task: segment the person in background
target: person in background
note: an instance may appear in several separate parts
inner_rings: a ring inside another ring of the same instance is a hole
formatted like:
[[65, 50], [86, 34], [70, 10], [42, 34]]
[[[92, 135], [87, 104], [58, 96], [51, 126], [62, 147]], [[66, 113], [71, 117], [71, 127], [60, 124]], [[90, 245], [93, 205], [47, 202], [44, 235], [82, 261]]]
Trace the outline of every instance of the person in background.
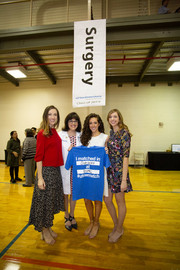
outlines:
[[175, 13], [180, 13], [180, 7], [178, 7], [175, 11]]
[[[37, 131], [36, 127], [32, 127], [31, 130], [33, 131], [33, 135], [36, 140], [37, 138]], [[36, 163], [35, 161], [35, 172], [37, 168]]]
[[[12, 183], [16, 183], [16, 181], [22, 181], [22, 179], [20, 179], [18, 175], [19, 171], [20, 151], [21, 153], [20, 143], [20, 139], [19, 141], [17, 131], [11, 131], [10, 135], [11, 137], [7, 144], [7, 166], [10, 166], [10, 178], [11, 176], [10, 182]], [[15, 175], [14, 177], [14, 173], [15, 171]]]
[[[102, 120], [100, 116], [94, 113], [90, 113], [86, 118], [84, 122], [81, 138], [81, 141], [82, 145], [90, 147], [91, 146], [98, 146], [105, 147], [105, 143], [108, 136], [108, 135], [104, 134], [104, 125]], [[88, 235], [89, 235], [89, 238], [93, 238], [97, 235], [99, 228], [99, 220], [102, 209], [102, 202], [100, 201], [94, 201], [94, 205], [92, 201], [88, 199], [84, 199], [86, 208], [87, 210], [90, 221], [90, 224], [83, 234]], [[104, 196], [108, 196], [108, 187], [106, 175], [105, 173], [104, 182]]]
[[31, 130], [33, 131], [33, 135], [37, 140], [37, 129], [34, 127], [31, 128]]
[[24, 163], [25, 176], [26, 182], [27, 183], [23, 184], [24, 187], [28, 187], [32, 186], [33, 183], [34, 185], [35, 177], [35, 162], [34, 158], [36, 153], [36, 140], [33, 133], [32, 129], [26, 129], [25, 132], [26, 137], [23, 143], [22, 155], [22, 159]]
[[[124, 230], [123, 229], [123, 225], [126, 214], [125, 192], [132, 191], [132, 187], [129, 176], [128, 167], [130, 149], [131, 137], [128, 127], [124, 124], [122, 116], [118, 109], [113, 109], [108, 113], [107, 120], [109, 124], [111, 129], [110, 134], [107, 141], [108, 153], [111, 165], [107, 170], [107, 175], [109, 191], [109, 196], [104, 199], [106, 205], [114, 224], [113, 231], [109, 235], [109, 242], [117, 242], [119, 238], [123, 235]], [[114, 193], [118, 209], [118, 214], [116, 213], [116, 209], [113, 201], [113, 197]]]
[[35, 159], [37, 163], [37, 173], [35, 182], [34, 191], [30, 213], [29, 224], [34, 226], [37, 231], [41, 232], [41, 237], [47, 244], [54, 245], [57, 234], [52, 230], [54, 215], [64, 210], [64, 198], [62, 182], [60, 168], [63, 164], [62, 149], [62, 142], [56, 130], [59, 126], [60, 118], [59, 112], [57, 108], [52, 105], [45, 108], [43, 115], [43, 119], [41, 123], [37, 137], [37, 143]]
[[[68, 152], [72, 147], [81, 145], [80, 139], [81, 123], [80, 119], [77, 113], [73, 112], [71, 112], [66, 116], [63, 129], [59, 133], [60, 138], [61, 136], [62, 142], [62, 148], [64, 163], [65, 165], [67, 158]], [[74, 217], [74, 212], [76, 203], [77, 202], [72, 200], [72, 186], [73, 184], [72, 169], [66, 170], [64, 165], [60, 167], [63, 182], [63, 186], [65, 203], [65, 228], [71, 232], [72, 228], [77, 229], [77, 223]], [[68, 195], [70, 195], [70, 201], [69, 199], [70, 209], [70, 213], [68, 210]]]
[[162, 0], [162, 6], [159, 8], [158, 13], [159, 14], [167, 14], [171, 13], [169, 9], [168, 10], [168, 6], [169, 0]]

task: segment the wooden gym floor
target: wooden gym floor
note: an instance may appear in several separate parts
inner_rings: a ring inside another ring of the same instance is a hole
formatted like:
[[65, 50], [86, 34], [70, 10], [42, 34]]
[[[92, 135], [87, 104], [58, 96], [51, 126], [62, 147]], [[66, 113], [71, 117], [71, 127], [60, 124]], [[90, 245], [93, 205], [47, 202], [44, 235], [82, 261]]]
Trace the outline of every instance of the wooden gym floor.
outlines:
[[[10, 184], [9, 179], [9, 169], [2, 161], [0, 164], [0, 270], [43, 269], [54, 269], [93, 270], [112, 270], [116, 269], [129, 270], [137, 270], [146, 269], [153, 270], [157, 269], [168, 270], [180, 270], [180, 171], [155, 171], [144, 168], [136, 168], [130, 167], [130, 176], [134, 191], [126, 195], [127, 207], [127, 214], [124, 226], [125, 232], [121, 239], [116, 243], [112, 244], [108, 242], [107, 237], [111, 230], [113, 224], [104, 204], [100, 222], [100, 229], [96, 238], [90, 239], [82, 234], [88, 225], [88, 219], [83, 200], [77, 201], [75, 216], [79, 226], [77, 231], [68, 232], [64, 227], [64, 217], [63, 213], [57, 214], [54, 221], [54, 228], [58, 233], [58, 237], [54, 246], [48, 246], [44, 241], [40, 240], [39, 233], [34, 230], [33, 226], [28, 226], [29, 210], [30, 209], [33, 187], [28, 188], [23, 187], [21, 182], [14, 184]], [[19, 175], [22, 179], [24, 175], [24, 169], [21, 165]]]

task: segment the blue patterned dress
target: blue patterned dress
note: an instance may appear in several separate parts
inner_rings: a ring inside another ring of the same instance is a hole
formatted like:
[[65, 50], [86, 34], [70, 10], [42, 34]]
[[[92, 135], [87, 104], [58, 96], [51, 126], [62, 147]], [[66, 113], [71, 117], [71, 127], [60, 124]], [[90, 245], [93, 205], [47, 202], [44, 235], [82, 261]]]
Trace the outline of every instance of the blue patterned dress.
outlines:
[[[109, 154], [109, 158], [111, 163], [111, 166], [107, 169], [107, 173], [108, 185], [111, 190], [112, 193], [117, 193], [121, 192], [121, 185], [123, 169], [123, 158], [125, 157], [129, 158], [130, 149], [131, 137], [129, 132], [125, 129], [118, 130], [120, 131], [115, 132], [111, 129], [110, 134], [107, 144]], [[126, 180], [127, 182], [127, 188], [126, 192], [132, 191], [132, 187], [129, 176], [129, 172], [128, 171]]]

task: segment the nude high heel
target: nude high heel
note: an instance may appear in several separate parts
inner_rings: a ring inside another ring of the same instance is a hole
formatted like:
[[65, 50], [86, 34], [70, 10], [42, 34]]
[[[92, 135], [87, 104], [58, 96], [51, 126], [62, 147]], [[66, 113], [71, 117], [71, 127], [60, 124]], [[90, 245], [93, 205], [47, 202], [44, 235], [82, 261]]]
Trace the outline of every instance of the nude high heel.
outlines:
[[50, 237], [47, 237], [47, 236], [42, 230], [41, 235], [41, 240], [45, 241], [46, 243], [50, 245], [54, 245], [55, 241], [53, 237], [51, 235], [48, 229], [47, 228]]
[[58, 234], [51, 229], [53, 228], [48, 228], [50, 233], [53, 238], [57, 238]]
[[92, 220], [91, 219], [90, 224], [87, 228], [84, 233], [84, 235], [87, 235], [85, 236], [89, 235], [93, 227], [94, 220]]
[[123, 228], [121, 232], [115, 231], [113, 235], [110, 237], [108, 241], [111, 243], [116, 243], [119, 239], [124, 233], [124, 229]]
[[99, 230], [99, 225], [100, 227], [99, 222], [94, 222], [92, 229], [89, 235], [89, 238], [92, 239], [95, 237], [96, 237], [97, 234]]
[[44, 237], [42, 231], [40, 235], [41, 239], [42, 240], [44, 241]]

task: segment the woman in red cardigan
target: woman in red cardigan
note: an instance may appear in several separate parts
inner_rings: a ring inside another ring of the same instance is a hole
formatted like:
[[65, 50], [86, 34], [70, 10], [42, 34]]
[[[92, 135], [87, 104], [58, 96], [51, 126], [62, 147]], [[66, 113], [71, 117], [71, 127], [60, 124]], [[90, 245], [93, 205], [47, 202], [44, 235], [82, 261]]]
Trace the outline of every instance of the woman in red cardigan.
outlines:
[[54, 245], [57, 234], [52, 230], [54, 215], [64, 210], [64, 197], [63, 192], [62, 181], [59, 166], [63, 166], [62, 147], [62, 142], [56, 130], [58, 128], [60, 120], [59, 112], [56, 107], [52, 106], [47, 106], [43, 114], [43, 119], [41, 123], [37, 137], [37, 146], [36, 151], [35, 160], [37, 164], [37, 172], [32, 203], [30, 214], [29, 224], [33, 224], [35, 226], [35, 230], [41, 232], [42, 241], [43, 239], [47, 244]]

